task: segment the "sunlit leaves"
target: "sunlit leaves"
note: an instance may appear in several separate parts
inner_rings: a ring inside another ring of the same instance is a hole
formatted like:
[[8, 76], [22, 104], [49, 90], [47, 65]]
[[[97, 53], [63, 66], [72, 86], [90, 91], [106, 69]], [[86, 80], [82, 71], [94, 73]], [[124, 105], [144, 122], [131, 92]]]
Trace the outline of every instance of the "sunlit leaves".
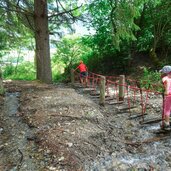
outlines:
[[71, 65], [71, 66], [75, 63], [79, 61], [82, 56], [90, 49], [84, 45], [83, 44], [80, 38], [76, 36], [65, 36], [61, 41], [62, 42], [58, 42], [58, 44], [56, 44], [57, 48], [57, 51], [54, 57], [53, 56], [53, 61], [55, 62], [59, 61], [63, 61], [64, 62], [66, 66]]
[[134, 34], [134, 32], [141, 28], [139, 28], [138, 24], [137, 26], [134, 20], [140, 16], [140, 12], [142, 8], [142, 5], [148, 0], [119, 0], [121, 1], [113, 0], [115, 1], [109, 0], [110, 1], [104, 0], [95, 0], [97, 1], [92, 1], [90, 5], [89, 6], [89, 11], [92, 17], [92, 27], [96, 27], [94, 28], [96, 29], [98, 34], [103, 34], [107, 33], [108, 37], [112, 37], [113, 41], [113, 45], [118, 49], [122, 40], [131, 41], [137, 40]]

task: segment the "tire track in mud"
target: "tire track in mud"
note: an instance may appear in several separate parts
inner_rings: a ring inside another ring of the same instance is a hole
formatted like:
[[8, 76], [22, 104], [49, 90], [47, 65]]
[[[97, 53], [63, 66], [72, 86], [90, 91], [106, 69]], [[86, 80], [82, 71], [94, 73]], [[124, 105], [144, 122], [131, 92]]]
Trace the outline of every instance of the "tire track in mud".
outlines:
[[9, 171], [33, 171], [40, 170], [40, 166], [36, 159], [35, 158], [36, 147], [34, 143], [32, 141], [28, 141], [27, 138], [31, 135], [31, 131], [28, 127], [28, 125], [24, 123], [21, 119], [21, 117], [17, 116], [18, 106], [19, 108], [19, 98], [20, 94], [18, 92], [14, 92], [12, 93], [6, 93], [5, 97], [4, 98], [4, 106], [1, 112], [1, 116], [0, 116], [3, 121], [1, 126], [3, 130], [1, 134], [0, 135], [0, 143], [2, 144], [3, 148], [1, 151], [0, 156], [0, 170]]

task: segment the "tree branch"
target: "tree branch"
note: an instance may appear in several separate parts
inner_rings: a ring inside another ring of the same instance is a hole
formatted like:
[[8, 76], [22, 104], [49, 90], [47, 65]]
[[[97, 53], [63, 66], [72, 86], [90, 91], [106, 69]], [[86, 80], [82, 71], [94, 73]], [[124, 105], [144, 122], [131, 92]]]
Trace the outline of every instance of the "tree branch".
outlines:
[[49, 18], [61, 16], [65, 14], [69, 14], [74, 17], [71, 13], [72, 12], [80, 8], [81, 6], [82, 8], [82, 5], [73, 9], [67, 10], [63, 8], [64, 11], [56, 13], [57, 14], [53, 14], [47, 17]]

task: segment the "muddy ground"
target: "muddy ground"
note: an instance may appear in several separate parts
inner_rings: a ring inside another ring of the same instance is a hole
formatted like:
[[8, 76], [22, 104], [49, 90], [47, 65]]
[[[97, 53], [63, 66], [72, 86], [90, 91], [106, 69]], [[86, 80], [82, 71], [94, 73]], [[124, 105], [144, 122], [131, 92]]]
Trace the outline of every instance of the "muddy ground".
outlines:
[[[0, 171], [67, 171], [171, 171], [171, 142], [170, 133], [158, 133], [159, 122], [150, 122], [150, 124], [141, 124], [142, 117], [137, 117], [141, 112], [137, 107], [130, 112], [125, 107], [127, 103], [109, 105], [107, 102], [104, 107], [98, 104], [98, 97], [90, 95], [91, 89], [82, 87], [78, 85], [72, 86], [69, 84], [57, 84], [51, 85], [41, 84], [37, 82], [17, 81], [5, 81], [4, 85], [6, 89], [6, 93], [4, 97], [0, 96]], [[148, 108], [147, 114], [145, 119], [161, 117], [161, 113], [160, 104], [162, 100], [161, 97], [149, 99], [154, 102]]]

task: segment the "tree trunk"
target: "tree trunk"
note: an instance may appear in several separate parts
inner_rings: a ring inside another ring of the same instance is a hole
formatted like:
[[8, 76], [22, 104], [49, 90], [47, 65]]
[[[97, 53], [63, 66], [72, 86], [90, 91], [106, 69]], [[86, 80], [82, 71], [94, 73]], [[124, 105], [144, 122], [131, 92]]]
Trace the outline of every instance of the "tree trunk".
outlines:
[[153, 65], [157, 68], [160, 66], [160, 62], [158, 58], [156, 53], [156, 49], [154, 48], [153, 47], [150, 51], [149, 55]]
[[37, 79], [43, 82], [48, 83], [52, 83], [52, 75], [50, 58], [50, 54], [49, 37], [48, 24], [47, 5], [47, 0], [34, 0], [34, 15], [35, 29], [35, 33], [36, 51], [36, 59], [37, 75]]

